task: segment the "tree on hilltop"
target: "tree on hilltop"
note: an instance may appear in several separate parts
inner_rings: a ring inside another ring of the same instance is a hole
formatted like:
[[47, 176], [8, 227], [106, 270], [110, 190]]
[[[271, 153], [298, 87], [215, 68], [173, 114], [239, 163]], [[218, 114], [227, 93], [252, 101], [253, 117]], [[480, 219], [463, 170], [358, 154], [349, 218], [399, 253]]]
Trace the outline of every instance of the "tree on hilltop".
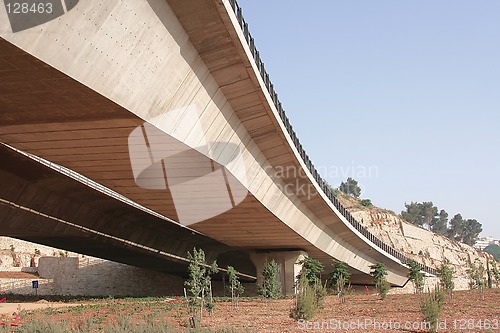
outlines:
[[347, 178], [346, 182], [342, 182], [340, 185], [339, 190], [345, 194], [353, 196], [355, 198], [359, 198], [359, 197], [361, 193], [361, 189], [358, 185], [357, 181], [350, 177], [348, 178]]
[[464, 222], [463, 218], [461, 214], [456, 214], [450, 221], [450, 226], [448, 230], [448, 237], [455, 240], [459, 241], [462, 239], [463, 235], [464, 226]]
[[432, 202], [424, 202], [420, 203], [416, 202], [412, 202], [409, 204], [405, 204], [406, 210], [401, 212], [401, 215], [404, 219], [413, 224], [421, 227], [426, 226], [431, 230], [432, 230], [439, 220], [438, 209]]
[[473, 219], [467, 219], [464, 224], [464, 230], [463, 235], [462, 242], [471, 246], [473, 246], [477, 240], [477, 239], [479, 235], [482, 231], [482, 226], [477, 220]]
[[448, 231], [448, 214], [445, 210], [441, 210], [437, 219], [431, 228], [432, 231], [440, 235], [447, 235]]
[[448, 237], [457, 241], [459, 241], [471, 246], [473, 246], [482, 230], [482, 225], [478, 221], [474, 219], [470, 219], [464, 220], [461, 214], [456, 214], [450, 221], [450, 227], [448, 230]]
[[490, 244], [483, 250], [486, 252], [490, 254], [498, 261], [500, 261], [500, 246], [495, 244]]

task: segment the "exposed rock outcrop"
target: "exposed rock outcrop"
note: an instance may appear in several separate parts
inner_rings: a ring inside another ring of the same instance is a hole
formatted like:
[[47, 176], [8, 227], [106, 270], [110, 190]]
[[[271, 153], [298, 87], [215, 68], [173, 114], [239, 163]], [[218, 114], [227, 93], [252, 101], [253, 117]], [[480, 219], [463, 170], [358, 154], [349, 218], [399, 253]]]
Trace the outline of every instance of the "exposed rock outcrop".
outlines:
[[78, 254], [65, 251], [50, 247], [32, 243], [8, 237], [0, 237], [0, 270], [8, 270], [8, 268], [23, 267], [34, 267], [38, 261], [39, 258], [43, 256], [55, 256], [59, 257], [74, 256], [78, 256]]
[[393, 212], [372, 206], [368, 207], [362, 206], [358, 200], [343, 195], [339, 195], [339, 199], [348, 211], [372, 233], [386, 243], [402, 253], [418, 262], [434, 268], [439, 269], [445, 260], [449, 260], [455, 271], [455, 285], [456, 289], [468, 289], [469, 278], [467, 272], [470, 262], [474, 263], [476, 260], [486, 267], [488, 260], [493, 260], [493, 257], [486, 253], [465, 244], [458, 242], [411, 224], [405, 221]]

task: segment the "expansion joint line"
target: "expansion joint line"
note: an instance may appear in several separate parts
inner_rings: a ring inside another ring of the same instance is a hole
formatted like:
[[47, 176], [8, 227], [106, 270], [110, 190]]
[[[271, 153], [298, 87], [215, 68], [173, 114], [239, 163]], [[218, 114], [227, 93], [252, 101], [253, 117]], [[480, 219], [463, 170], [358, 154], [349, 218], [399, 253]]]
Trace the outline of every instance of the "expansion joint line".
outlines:
[[[33, 214], [64, 224], [90, 234], [97, 235], [106, 238], [111, 239], [117, 242], [133, 247], [150, 252], [158, 256], [161, 256], [178, 261], [189, 263], [191, 261], [186, 258], [149, 247], [124, 239], [95, 230], [49, 215], [19, 204], [15, 203], [11, 201], [0, 198], [0, 204], [7, 205], [27, 212]], [[256, 277], [247, 274], [240, 273], [237, 274], [243, 277], [252, 279], [256, 279]], [[227, 269], [220, 268], [221, 271], [227, 272]], [[209, 265], [205, 265], [203, 266], [209, 267]]]

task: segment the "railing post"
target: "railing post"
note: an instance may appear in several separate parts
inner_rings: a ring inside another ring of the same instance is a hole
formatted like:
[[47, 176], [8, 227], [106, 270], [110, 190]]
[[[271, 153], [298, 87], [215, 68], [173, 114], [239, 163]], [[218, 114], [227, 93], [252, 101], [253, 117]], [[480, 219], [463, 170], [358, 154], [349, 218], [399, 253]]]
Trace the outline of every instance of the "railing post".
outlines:
[[[241, 7], [238, 4], [236, 0], [230, 0], [230, 4], [234, 11], [246, 41], [250, 49], [261, 76], [281, 119], [300, 155], [304, 163], [309, 170], [320, 187], [333, 204], [346, 219], [352, 225], [363, 235], [377, 246], [383, 250], [404, 262], [407, 260], [406, 257], [373, 235], [350, 214], [334, 195], [327, 185], [323, 178], [321, 178], [309, 157], [302, 146], [288, 119], [272, 83], [261, 59], [260, 54], [255, 45], [255, 42], [250, 33], [248, 25], [244, 20]], [[425, 266], [424, 269], [430, 272], [434, 272], [434, 269]]]
[[250, 41], [249, 34], [248, 24], [243, 20], [242, 19], [244, 27], [243, 31], [244, 31], [245, 40], [246, 40], [248, 45], [250, 45]]
[[240, 27], [243, 28], [243, 19], [241, 6], [240, 8], [238, 5], [237, 10], [237, 17]]

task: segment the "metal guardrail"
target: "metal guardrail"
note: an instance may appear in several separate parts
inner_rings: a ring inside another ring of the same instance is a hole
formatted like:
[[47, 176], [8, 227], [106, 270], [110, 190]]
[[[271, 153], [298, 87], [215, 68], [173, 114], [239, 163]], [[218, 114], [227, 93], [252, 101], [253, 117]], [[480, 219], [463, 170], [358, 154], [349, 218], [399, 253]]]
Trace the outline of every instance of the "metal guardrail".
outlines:
[[[382, 241], [371, 233], [354, 218], [343, 206], [335, 196], [328, 184], [320, 175], [302, 146], [284, 110], [268, 74], [259, 52], [256, 47], [254, 38], [250, 34], [248, 25], [245, 21], [242, 14], [242, 9], [238, 4], [236, 0], [229, 0], [236, 17], [257, 67], [265, 85], [284, 125], [303, 161], [324, 193], [333, 204], [352, 226], [371, 242], [384, 251], [401, 261], [405, 265], [409, 259], [407, 257]], [[433, 275], [437, 275], [437, 270], [421, 264], [422, 270]]]

